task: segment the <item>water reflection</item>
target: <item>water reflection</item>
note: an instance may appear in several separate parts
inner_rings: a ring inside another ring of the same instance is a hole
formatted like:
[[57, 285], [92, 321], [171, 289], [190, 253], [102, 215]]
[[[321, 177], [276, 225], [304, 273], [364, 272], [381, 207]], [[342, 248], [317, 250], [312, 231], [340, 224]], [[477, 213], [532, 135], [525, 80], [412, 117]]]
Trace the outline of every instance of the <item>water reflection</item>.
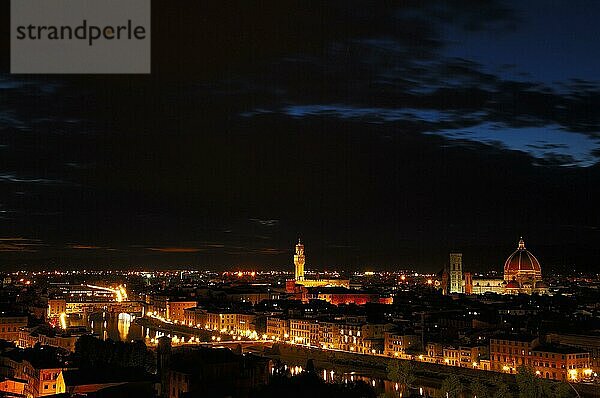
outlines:
[[132, 318], [131, 314], [125, 313], [120, 313], [118, 316], [118, 328], [119, 336], [121, 341], [127, 341], [131, 324]]
[[79, 317], [71, 315], [67, 319], [68, 326], [84, 326], [91, 330], [96, 335], [104, 340], [109, 339], [116, 341], [129, 341], [147, 338], [154, 338], [157, 333], [134, 323], [135, 317], [126, 313], [115, 314], [103, 312], [89, 315], [83, 315]]
[[[370, 385], [375, 389], [378, 396], [395, 397], [399, 398], [413, 396], [430, 397], [434, 397], [438, 395], [439, 389], [432, 386], [421, 385], [417, 383], [409, 388], [399, 383], [388, 380], [372, 377], [364, 374], [360, 374], [354, 371], [343, 371], [339, 369], [330, 369], [318, 368], [317, 373], [322, 379], [328, 382], [347, 383], [358, 381], [362, 381]], [[293, 375], [302, 372], [302, 366], [294, 364], [286, 364], [285, 369]]]

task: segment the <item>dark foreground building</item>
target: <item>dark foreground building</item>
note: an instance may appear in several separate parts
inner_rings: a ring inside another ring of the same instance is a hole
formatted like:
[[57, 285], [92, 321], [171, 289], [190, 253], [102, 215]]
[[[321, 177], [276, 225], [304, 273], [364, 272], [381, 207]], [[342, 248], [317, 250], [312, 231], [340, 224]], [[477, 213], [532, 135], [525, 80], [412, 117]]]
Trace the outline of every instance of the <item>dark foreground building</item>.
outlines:
[[269, 380], [271, 365], [270, 360], [247, 354], [243, 355], [237, 354], [226, 348], [181, 347], [172, 350], [168, 359], [162, 358], [163, 364], [169, 364], [161, 369], [163, 383], [162, 390], [162, 396], [172, 398], [199, 397], [247, 397], [253, 388], [267, 384]]

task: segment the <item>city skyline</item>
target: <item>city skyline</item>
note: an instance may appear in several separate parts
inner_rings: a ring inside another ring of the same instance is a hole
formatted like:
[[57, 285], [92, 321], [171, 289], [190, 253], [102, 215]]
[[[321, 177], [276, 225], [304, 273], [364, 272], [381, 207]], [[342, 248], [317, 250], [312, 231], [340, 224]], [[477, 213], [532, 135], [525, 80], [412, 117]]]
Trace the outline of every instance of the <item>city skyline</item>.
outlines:
[[[463, 264], [463, 252], [458, 250], [452, 250], [446, 254], [446, 259], [423, 269], [416, 268], [410, 264], [398, 264], [393, 267], [370, 264], [353, 265], [349, 264], [322, 264], [310, 262], [310, 247], [308, 255], [309, 261], [306, 262], [304, 241], [300, 238], [288, 251], [289, 262], [273, 266], [265, 266], [264, 264], [250, 263], [231, 264], [226, 266], [199, 266], [194, 264], [178, 266], [162, 266], [132, 265], [124, 268], [125, 271], [146, 272], [161, 271], [204, 272], [230, 274], [242, 273], [246, 275], [263, 273], [267, 275], [275, 271], [295, 275], [296, 280], [304, 281], [304, 273], [320, 277], [333, 274], [346, 277], [368, 273], [376, 273], [380, 274], [391, 273], [396, 274], [435, 275], [439, 281], [443, 276], [443, 272], [453, 269], [454, 257], [459, 255], [461, 267], [459, 279], [463, 279], [463, 271], [472, 275], [485, 275], [499, 277], [502, 273], [501, 269], [506, 263], [506, 257], [510, 252], [511, 256], [525, 248], [522, 236], [517, 245], [517, 250], [504, 253], [503, 260], [498, 263], [481, 265], [470, 262], [467, 254], [467, 261]], [[51, 272], [68, 272], [86, 269], [91, 272], [112, 272], [113, 267], [84, 265], [78, 266], [63, 266], [54, 269], [46, 267], [47, 268], [20, 266], [6, 267], [6, 271], [19, 272], [38, 271]], [[544, 264], [545, 271], [555, 276], [595, 275], [594, 270], [579, 269], [573, 268], [568, 269], [552, 264]], [[342, 285], [347, 287], [348, 279]], [[298, 269], [298, 260], [302, 264]], [[537, 258], [533, 257], [539, 264]]]

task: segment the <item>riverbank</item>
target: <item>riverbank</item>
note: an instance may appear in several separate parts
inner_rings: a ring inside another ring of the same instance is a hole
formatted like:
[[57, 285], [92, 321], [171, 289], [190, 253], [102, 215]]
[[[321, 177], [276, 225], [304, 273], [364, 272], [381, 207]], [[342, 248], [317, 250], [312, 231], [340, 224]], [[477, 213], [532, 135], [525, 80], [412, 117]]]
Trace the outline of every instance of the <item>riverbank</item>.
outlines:
[[[360, 354], [341, 351], [325, 350], [305, 346], [282, 344], [274, 344], [272, 348], [265, 351], [265, 355], [274, 359], [279, 359], [287, 363], [305, 364], [309, 359], [313, 360], [315, 367], [325, 369], [337, 368], [345, 372], [361, 369], [357, 374], [384, 380], [388, 379], [387, 370], [392, 361], [405, 361], [403, 360], [389, 357]], [[414, 371], [416, 379], [415, 384], [427, 386], [439, 390], [444, 379], [451, 375], [456, 375], [468, 383], [477, 380], [490, 383], [495, 379], [499, 379], [516, 390], [516, 376], [511, 374], [435, 364], [426, 362], [412, 361], [414, 365]], [[571, 384], [581, 397], [600, 398], [600, 386], [581, 383]]]
[[166, 323], [154, 318], [142, 317], [144, 318], [136, 318], [134, 322], [143, 327], [164, 333], [166, 335], [176, 335], [180, 337], [198, 337], [201, 342], [209, 342], [213, 341], [213, 336], [219, 336], [222, 342], [230, 341], [234, 341], [233, 336], [226, 334], [222, 334], [216, 331], [212, 331], [199, 328], [196, 328], [180, 324], [176, 324]]
[[[306, 366], [307, 361], [311, 358], [316, 368], [339, 371], [345, 373], [350, 373], [375, 379], [388, 380], [387, 369], [392, 361], [404, 361], [396, 358], [332, 350], [324, 350], [319, 348], [281, 343], [273, 343], [272, 348], [265, 347], [264, 351], [255, 353], [290, 365], [299, 366]], [[456, 375], [468, 383], [475, 380], [490, 382], [494, 379], [499, 379], [513, 388], [517, 387], [515, 375], [469, 368], [443, 365], [425, 362], [413, 361], [416, 379], [416, 383], [434, 389], [439, 389], [444, 379], [451, 375]], [[159, 320], [145, 317], [136, 319], [136, 323], [142, 326], [156, 330], [166, 334], [176, 335], [189, 337], [194, 336], [205, 342], [211, 342], [214, 335], [219, 335], [222, 341], [233, 341], [233, 336], [226, 334], [178, 324], [165, 323]], [[572, 385], [582, 397], [600, 398], [600, 386], [579, 383]]]

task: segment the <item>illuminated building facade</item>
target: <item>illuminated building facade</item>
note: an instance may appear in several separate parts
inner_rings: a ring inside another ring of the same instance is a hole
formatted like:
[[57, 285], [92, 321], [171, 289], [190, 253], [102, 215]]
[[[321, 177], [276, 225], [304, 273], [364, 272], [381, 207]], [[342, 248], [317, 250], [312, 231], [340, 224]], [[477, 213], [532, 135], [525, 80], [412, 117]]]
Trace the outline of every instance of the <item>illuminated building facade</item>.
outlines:
[[539, 346], [533, 349], [532, 348], [530, 362], [536, 374], [541, 377], [554, 380], [567, 381], [578, 381], [584, 378], [590, 377], [592, 373], [590, 366], [590, 353], [583, 350], [572, 347], [557, 345], [549, 345], [545, 346]]
[[481, 357], [483, 356], [487, 357], [489, 352], [489, 346], [479, 345], [460, 345], [459, 348], [459, 367], [475, 368], [479, 367], [479, 362]]
[[443, 348], [444, 348], [442, 344], [437, 342], [428, 342], [426, 345], [426, 350], [428, 357], [439, 359], [439, 362], [442, 363], [443, 361]]
[[501, 278], [474, 278], [472, 281], [472, 293], [475, 294], [493, 293], [504, 294], [504, 280]]
[[558, 344], [541, 344], [538, 338], [524, 336], [508, 336], [490, 340], [490, 350], [491, 370], [508, 373], [517, 373], [519, 366], [525, 365], [532, 368], [539, 377], [553, 380], [566, 381], [579, 381], [592, 375], [590, 355], [586, 350]]
[[469, 272], [465, 272], [464, 277], [464, 293], [467, 294], [473, 294], [473, 283], [472, 274]]
[[16, 396], [19, 397], [24, 396], [25, 388], [27, 382], [26, 380], [18, 379], [13, 377], [9, 377], [3, 376], [3, 380], [0, 383], [0, 392], [4, 394], [8, 397]]
[[288, 341], [290, 336], [290, 323], [289, 319], [280, 317], [268, 317], [266, 324], [266, 332], [268, 336], [275, 339], [275, 340]]
[[247, 331], [253, 331], [255, 328], [255, 315], [253, 314], [230, 311], [206, 311], [201, 313], [202, 319], [198, 318], [197, 317], [196, 322], [206, 329], [218, 331], [222, 331], [238, 333], [243, 333]]
[[19, 340], [19, 328], [28, 326], [28, 318], [26, 315], [10, 314], [0, 314], [0, 339], [8, 341], [15, 342]]
[[175, 320], [179, 322], [184, 322], [185, 318], [184, 309], [196, 307], [197, 303], [196, 301], [182, 300], [168, 300], [166, 303], [166, 318], [168, 319]]
[[299, 344], [308, 345], [318, 345], [319, 341], [318, 335], [319, 333], [319, 326], [316, 320], [312, 319], [290, 319], [290, 337], [292, 341]]
[[548, 286], [542, 279], [541, 266], [536, 257], [526, 249], [524, 241], [521, 237], [515, 251], [506, 259], [503, 270], [503, 278], [486, 278], [474, 277], [469, 273], [465, 273], [463, 278], [461, 253], [451, 253], [449, 270], [444, 272], [442, 279], [442, 289], [444, 294], [449, 293], [483, 294], [487, 293], [510, 294], [548, 294]]
[[295, 281], [304, 281], [304, 271], [305, 261], [304, 246], [299, 239], [295, 247], [294, 263], [295, 267]]
[[450, 279], [450, 286], [449, 293], [463, 293], [463, 284], [462, 261], [462, 253], [450, 253], [449, 273]]
[[532, 336], [522, 336], [514, 335], [495, 338], [490, 339], [490, 354], [491, 370], [508, 373], [517, 373], [517, 368], [522, 365], [531, 366], [531, 361], [530, 354], [533, 348], [539, 345], [539, 339]]
[[207, 312], [205, 309], [197, 307], [190, 308], [184, 308], [184, 324], [191, 326], [196, 326], [200, 327], [205, 328], [207, 324], [207, 319], [208, 317]]
[[581, 334], [555, 333], [550, 333], [548, 336], [548, 340], [552, 343], [574, 347], [585, 352], [590, 352], [590, 366], [595, 370], [600, 370], [600, 337], [592, 332], [584, 334]]
[[443, 348], [443, 350], [444, 364], [450, 366], [459, 366], [460, 364], [460, 350], [457, 348], [453, 346], [447, 346]]
[[320, 340], [318, 344], [325, 348], [336, 348], [340, 347], [340, 323], [335, 321], [321, 321], [319, 324], [320, 329], [319, 334]]
[[350, 281], [347, 279], [305, 279], [304, 273], [305, 267], [305, 255], [304, 246], [299, 239], [295, 247], [294, 261], [295, 271], [295, 279], [293, 281], [287, 281], [286, 286], [286, 291], [289, 293], [298, 293], [294, 287], [296, 285], [307, 287], [343, 287], [350, 288]]
[[73, 327], [66, 330], [62, 330], [50, 329], [44, 326], [35, 326], [30, 328], [26, 327], [21, 328], [19, 332], [18, 346], [21, 348], [35, 347], [36, 344], [60, 348], [73, 352], [75, 351], [75, 346], [77, 341], [82, 335], [87, 333], [85, 327]]
[[57, 298], [53, 299], [49, 299], [48, 302], [48, 312], [47, 314], [49, 319], [54, 319], [60, 317], [61, 313], [66, 313], [66, 300], [61, 298]]
[[384, 355], [396, 357], [401, 357], [406, 354], [406, 349], [417, 348], [421, 345], [421, 340], [420, 336], [413, 334], [408, 334], [393, 332], [386, 332], [384, 339]]
[[[25, 382], [22, 394], [26, 397], [39, 397], [58, 394], [65, 392], [64, 387], [58, 381], [59, 376], [63, 369], [55, 364], [33, 358], [24, 358], [18, 357], [15, 353], [15, 357], [7, 356], [0, 356], [0, 366], [9, 371], [12, 378]], [[13, 384], [7, 387], [21, 387]]]
[[326, 287], [320, 288], [309, 289], [307, 295], [307, 299], [317, 299], [325, 301], [335, 305], [346, 304], [350, 304], [363, 305], [367, 303], [378, 303], [380, 296], [378, 293], [374, 293], [348, 289], [341, 287]]
[[381, 353], [384, 351], [385, 337], [385, 332], [391, 329], [394, 325], [390, 324], [379, 324], [356, 322], [346, 322], [340, 326], [340, 344], [339, 349], [346, 351], [368, 354], [373, 353]]

